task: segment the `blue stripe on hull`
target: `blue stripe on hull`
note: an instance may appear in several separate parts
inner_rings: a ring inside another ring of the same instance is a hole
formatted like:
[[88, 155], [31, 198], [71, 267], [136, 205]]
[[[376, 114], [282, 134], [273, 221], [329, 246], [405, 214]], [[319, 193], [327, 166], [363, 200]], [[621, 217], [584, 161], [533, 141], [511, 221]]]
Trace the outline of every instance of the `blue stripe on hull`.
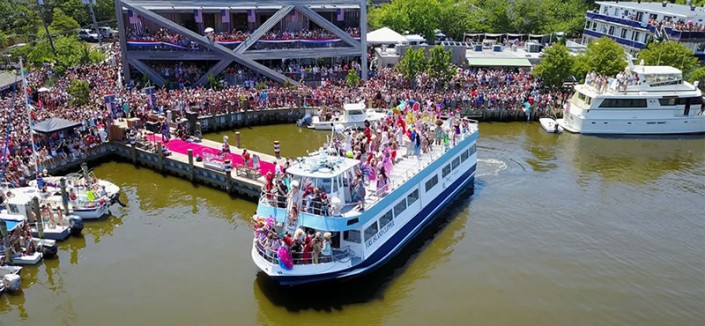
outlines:
[[[402, 250], [404, 246], [434, 220], [437, 215], [447, 207], [440, 208], [434, 212], [434, 209], [441, 206], [444, 201], [446, 205], [456, 198], [469, 185], [474, 185], [474, 176], [476, 168], [476, 164], [439, 195], [411, 220], [398, 231], [369, 257], [359, 264], [348, 269], [334, 273], [302, 276], [269, 276], [274, 280], [278, 282], [282, 285], [293, 285], [359, 276], [369, 272], [381, 266], [398, 252]], [[457, 188], [457, 192], [453, 193]]]

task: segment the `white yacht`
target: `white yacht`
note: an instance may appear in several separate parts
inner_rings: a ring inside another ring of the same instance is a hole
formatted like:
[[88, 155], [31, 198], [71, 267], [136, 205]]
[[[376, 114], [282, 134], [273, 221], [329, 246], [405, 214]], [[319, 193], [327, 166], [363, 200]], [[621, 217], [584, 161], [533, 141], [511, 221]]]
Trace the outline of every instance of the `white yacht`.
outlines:
[[370, 109], [366, 109], [364, 102], [358, 103], [344, 104], [342, 112], [335, 112], [335, 114], [330, 121], [320, 121], [321, 117], [314, 116], [311, 123], [308, 127], [312, 129], [321, 130], [332, 130], [334, 125], [341, 125], [346, 129], [360, 129], [365, 127], [364, 122], [367, 121], [371, 123], [379, 121], [385, 117], [385, 113], [380, 113]]
[[693, 85], [683, 80], [682, 72], [678, 69], [668, 66], [644, 66], [643, 61], [635, 67], [631, 63], [626, 70], [614, 78], [602, 78], [594, 76], [588, 76], [585, 83], [575, 86], [575, 94], [564, 107], [564, 119], [558, 119], [558, 123], [566, 130], [574, 133], [591, 134], [682, 134], [705, 133], [705, 109], [702, 95], [697, 82]]

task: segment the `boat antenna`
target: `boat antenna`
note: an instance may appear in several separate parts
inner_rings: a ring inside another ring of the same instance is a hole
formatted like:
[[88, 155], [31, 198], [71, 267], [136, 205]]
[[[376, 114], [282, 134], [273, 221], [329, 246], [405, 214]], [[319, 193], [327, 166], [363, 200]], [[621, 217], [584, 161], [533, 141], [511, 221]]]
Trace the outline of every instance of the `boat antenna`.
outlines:
[[9, 139], [10, 133], [12, 129], [12, 115], [15, 105], [15, 101], [17, 90], [17, 75], [15, 75], [15, 81], [13, 85], [13, 93], [11, 101], [11, 105], [8, 112], [8, 119], [5, 140], [2, 154], [3, 152], [2, 166], [0, 170], [0, 180], [4, 180], [5, 169], [8, 155], [4, 155], [8, 153]]
[[28, 120], [30, 131], [30, 139], [32, 147], [32, 157], [35, 163], [35, 171], [37, 182], [37, 187], [39, 187], [40, 172], [39, 161], [37, 153], [37, 147], [35, 143], [33, 123], [31, 113], [32, 108], [29, 103], [28, 92], [27, 90], [29, 86], [26, 80], [22, 58], [20, 56], [19, 61], [20, 69], [24, 94], [24, 102]]

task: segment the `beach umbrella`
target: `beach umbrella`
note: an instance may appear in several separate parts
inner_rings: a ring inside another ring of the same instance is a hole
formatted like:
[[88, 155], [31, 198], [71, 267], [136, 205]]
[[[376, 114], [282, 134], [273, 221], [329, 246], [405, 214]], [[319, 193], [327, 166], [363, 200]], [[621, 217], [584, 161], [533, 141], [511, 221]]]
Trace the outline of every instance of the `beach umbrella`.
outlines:
[[214, 31], [214, 29], [210, 27], [206, 28], [204, 31], [206, 34], [211, 33], [215, 32]]

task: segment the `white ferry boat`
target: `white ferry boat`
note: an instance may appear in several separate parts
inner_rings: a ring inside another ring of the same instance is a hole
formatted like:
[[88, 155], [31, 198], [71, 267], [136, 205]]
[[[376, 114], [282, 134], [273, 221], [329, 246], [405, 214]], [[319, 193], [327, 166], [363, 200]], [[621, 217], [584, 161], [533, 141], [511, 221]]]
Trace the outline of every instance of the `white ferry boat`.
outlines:
[[364, 102], [345, 104], [341, 112], [336, 111], [330, 121], [321, 121], [321, 117], [317, 116], [314, 116], [311, 123], [308, 127], [312, 129], [321, 130], [332, 130], [334, 125], [341, 125], [346, 129], [360, 129], [365, 127], [365, 121], [372, 123], [379, 121], [385, 117], [384, 113], [377, 112], [371, 109], [366, 109]]
[[[412, 155], [400, 155], [389, 176], [388, 189], [381, 193], [373, 186], [367, 186], [363, 210], [358, 209], [353, 194], [357, 192], [351, 189], [362, 162], [351, 158], [328, 155], [324, 149], [317, 154], [300, 159], [286, 171], [291, 177], [291, 185], [309, 183], [326, 191], [331, 203], [328, 209], [301, 211], [292, 226], [289, 215], [293, 200], [283, 199], [264, 192], [258, 204], [255, 227], [255, 236], [251, 253], [254, 263], [271, 278], [283, 285], [291, 285], [347, 278], [361, 275], [380, 266], [400, 251], [409, 241], [426, 227], [446, 205], [465, 190], [473, 187], [477, 160], [476, 143], [479, 133], [476, 122], [466, 120], [458, 135], [454, 146], [449, 142], [445, 145], [431, 145], [431, 150], [418, 156]], [[270, 235], [261, 229], [269, 230], [275, 238], [280, 237], [288, 230], [297, 229], [296, 233], [322, 234], [330, 249], [326, 254], [324, 249], [317, 263], [299, 254], [284, 244], [277, 248], [267, 245], [266, 240]], [[301, 197], [295, 194], [297, 187], [293, 186], [291, 198]]]
[[574, 133], [593, 134], [685, 134], [705, 132], [705, 109], [701, 92], [697, 86], [684, 81], [680, 70], [669, 66], [644, 66], [643, 62], [637, 66], [629, 65], [628, 69], [615, 78], [605, 79], [593, 76], [587, 76], [585, 84], [575, 85], [575, 94], [565, 107], [563, 119], [558, 119], [558, 123], [566, 130]]

